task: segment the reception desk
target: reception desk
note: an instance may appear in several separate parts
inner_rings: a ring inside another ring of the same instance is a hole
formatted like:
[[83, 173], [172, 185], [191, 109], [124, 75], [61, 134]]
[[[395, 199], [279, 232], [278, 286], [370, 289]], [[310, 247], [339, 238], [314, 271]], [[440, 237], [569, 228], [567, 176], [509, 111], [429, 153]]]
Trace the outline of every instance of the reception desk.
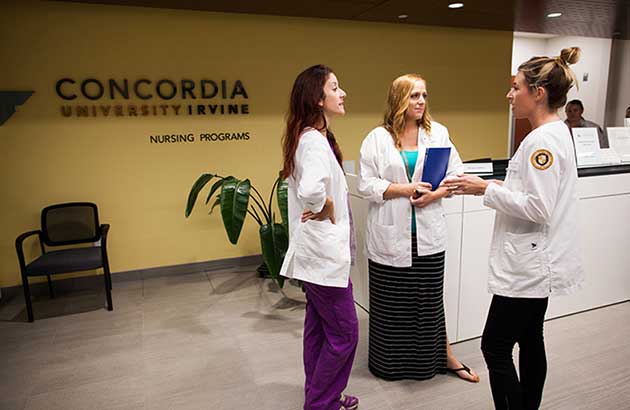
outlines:
[[[575, 295], [551, 298], [547, 314], [548, 319], [623, 301], [630, 300], [630, 168], [629, 172], [599, 175], [591, 171], [588, 176], [580, 176], [578, 184], [579, 208], [580, 214], [579, 227], [585, 278], [583, 289]], [[448, 227], [448, 247], [446, 252], [445, 289], [444, 299], [447, 329], [450, 341], [454, 342], [481, 336], [491, 296], [487, 291], [488, 257], [495, 211], [482, 205], [482, 197], [457, 196], [443, 199], [443, 203]], [[369, 283], [365, 245], [365, 230], [368, 202], [360, 197], [356, 189], [356, 176], [348, 175], [348, 182], [357, 238], [357, 263], [351, 272], [356, 302], [369, 312]]]

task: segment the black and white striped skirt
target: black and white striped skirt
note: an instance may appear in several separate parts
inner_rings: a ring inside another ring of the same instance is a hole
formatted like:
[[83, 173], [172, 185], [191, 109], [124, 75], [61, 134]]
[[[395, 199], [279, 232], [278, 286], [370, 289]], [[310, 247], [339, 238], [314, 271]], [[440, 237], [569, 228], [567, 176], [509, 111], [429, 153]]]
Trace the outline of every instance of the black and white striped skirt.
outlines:
[[432, 378], [436, 374], [446, 374], [446, 334], [443, 295], [445, 252], [424, 256], [417, 256], [415, 235], [412, 235], [412, 266], [404, 268], [393, 267], [369, 261], [369, 303], [370, 307], [369, 324], [369, 369], [375, 376], [388, 380], [413, 379], [420, 380]]

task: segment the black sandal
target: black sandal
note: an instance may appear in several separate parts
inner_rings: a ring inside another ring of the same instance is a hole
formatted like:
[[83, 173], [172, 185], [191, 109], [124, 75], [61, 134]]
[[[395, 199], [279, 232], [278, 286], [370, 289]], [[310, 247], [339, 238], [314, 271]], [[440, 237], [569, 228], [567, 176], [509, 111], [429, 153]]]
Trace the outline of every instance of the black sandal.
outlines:
[[450, 373], [454, 374], [459, 378], [466, 381], [473, 383], [476, 383], [480, 380], [472, 380], [461, 377], [458, 373], [458, 372], [463, 371], [467, 372], [471, 377], [475, 377], [472, 373], [470, 368], [463, 363], [461, 363], [462, 367], [461, 368], [453, 369], [447, 367], [447, 372]]

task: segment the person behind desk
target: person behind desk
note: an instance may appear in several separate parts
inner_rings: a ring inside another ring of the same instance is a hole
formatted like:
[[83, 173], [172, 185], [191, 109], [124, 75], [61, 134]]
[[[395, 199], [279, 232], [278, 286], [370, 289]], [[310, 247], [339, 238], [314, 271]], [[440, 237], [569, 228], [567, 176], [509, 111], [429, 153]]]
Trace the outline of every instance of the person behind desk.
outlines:
[[441, 199], [449, 193], [444, 187], [431, 192], [431, 185], [421, 182], [426, 147], [451, 147], [447, 173], [453, 175], [463, 171], [463, 164], [449, 137], [447, 128], [432, 120], [428, 112], [426, 82], [417, 74], [408, 74], [397, 78], [390, 87], [383, 125], [372, 130], [363, 141], [360, 152], [360, 170], [357, 189], [369, 202], [366, 239], [370, 280], [369, 369], [376, 376], [388, 380], [413, 379], [422, 380], [450, 371], [466, 381], [478, 382], [479, 378], [474, 371], [459, 362], [451, 350], [446, 333], [443, 299], [443, 288], [447, 229]]
[[577, 99], [575, 99], [568, 102], [565, 107], [565, 111], [567, 118], [565, 121], [569, 129], [572, 136], [572, 128], [596, 128], [601, 148], [609, 148], [608, 138], [604, 130], [596, 123], [583, 118], [584, 107], [581, 101]]
[[[529, 119], [533, 129], [525, 138], [510, 161], [505, 181], [486, 181], [477, 176], [465, 175], [445, 180], [443, 184], [456, 194], [484, 195], [483, 205], [496, 210], [493, 235], [490, 249], [488, 289], [493, 295], [481, 341], [481, 347], [488, 369], [495, 409], [538, 409], [541, 402], [547, 368], [543, 331], [543, 326], [549, 295], [560, 295], [572, 293], [580, 288], [583, 281], [583, 270], [580, 259], [578, 224], [577, 172], [575, 155], [568, 128], [561, 120], [556, 111], [565, 104], [567, 92], [575, 82], [575, 76], [568, 66], [578, 61], [580, 50], [576, 47], [563, 50], [558, 58], [535, 57], [520, 65], [512, 87], [507, 95], [515, 117]], [[519, 343], [519, 376], [514, 366], [512, 353], [515, 343]]]
[[327, 66], [317, 65], [304, 70], [295, 80], [291, 94], [285, 135], [282, 142], [284, 165], [281, 176], [288, 179], [289, 246], [279, 274], [303, 281], [307, 301], [304, 321], [303, 354], [305, 377], [305, 399], [304, 410], [355, 410], [358, 406], [358, 398], [341, 394], [347, 385], [358, 342], [358, 321], [353, 299], [352, 284], [349, 279], [353, 234], [345, 174], [341, 167], [342, 155], [329, 124], [333, 117], [345, 114], [344, 101], [346, 94], [341, 88], [334, 73]]

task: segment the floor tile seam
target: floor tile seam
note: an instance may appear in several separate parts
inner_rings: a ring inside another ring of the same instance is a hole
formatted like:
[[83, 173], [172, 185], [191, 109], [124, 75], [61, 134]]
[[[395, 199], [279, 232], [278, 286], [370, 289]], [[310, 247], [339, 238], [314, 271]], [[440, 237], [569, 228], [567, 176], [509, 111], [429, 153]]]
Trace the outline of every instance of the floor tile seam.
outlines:
[[51, 345], [53, 345], [55, 344], [59, 334], [60, 330], [60, 326], [55, 326], [54, 328], [53, 335], [51, 341]]
[[[230, 333], [229, 337], [233, 342], [233, 344], [236, 344], [238, 351], [238, 357], [241, 357], [248, 358], [246, 352], [241, 345], [239, 338], [231, 334]], [[247, 371], [250, 375], [254, 375], [256, 369], [255, 368], [252, 364], [251, 360], [247, 359], [248, 360], [242, 360], [240, 365], [244, 365]]]
[[73, 383], [73, 384], [69, 386], [65, 386], [61, 388], [57, 388], [37, 393], [30, 392], [29, 400], [42, 396], [51, 395], [49, 394], [69, 393], [75, 391], [77, 392], [86, 387], [93, 385], [101, 384], [106, 383], [111, 386], [113, 381], [119, 380], [136, 379], [144, 378], [142, 374], [132, 374], [126, 373], [121, 376], [115, 376], [107, 377], [97, 380], [93, 381]]
[[[26, 402], [28, 402], [28, 400], [32, 395], [33, 387], [32, 383], [31, 385], [29, 385], [28, 389], [17, 395], [11, 399], [8, 400], [14, 400], [17, 398], [23, 397], [25, 399], [25, 403], [22, 409], [26, 408]], [[3, 399], [8, 399], [6, 398], [11, 397], [10, 395], [6, 395]]]
[[143, 406], [144, 410], [148, 410], [148, 372], [147, 367], [145, 361], [146, 343], [144, 335], [145, 333], [145, 311], [143, 307], [142, 312], [142, 322], [141, 345], [142, 369], [142, 376], [143, 398]]
[[25, 401], [24, 406], [23, 405], [22, 410], [27, 410], [31, 402], [32, 394], [31, 392], [27, 397]]
[[146, 299], [147, 297], [154, 296], [162, 296], [167, 295], [180, 296], [189, 294], [189, 293], [193, 295], [198, 294], [206, 294], [212, 289], [209, 285], [206, 289], [205, 284], [198, 285], [167, 285], [156, 287], [149, 287], [145, 288], [142, 297]]
[[[129, 356], [133, 359], [126, 362], [130, 364], [137, 355], [142, 353], [141, 349], [138, 353], [136, 348], [122, 347], [122, 348], [104, 353], [98, 352], [100, 354], [90, 355], [89, 352], [83, 352], [83, 356], [78, 359], [76, 354], [68, 353], [61, 353], [61, 355], [66, 354], [70, 355], [69, 360], [64, 360], [64, 356], [52, 356], [45, 361], [44, 366], [54, 368], [54, 367], [61, 368], [69, 366], [77, 367], [78, 365], [66, 362], [74, 360], [80, 362], [79, 366], [92, 366], [102, 368], [102, 364], [106, 364], [114, 360], [118, 360], [125, 359]], [[40, 372], [51, 369], [39, 369]]]
[[[141, 377], [141, 374], [135, 374], [133, 370], [130, 373], [126, 367], [132, 366], [134, 363], [126, 361], [123, 366], [118, 365], [113, 368], [124, 368], [125, 372], [119, 375], [110, 375], [109, 371], [97, 379], [92, 381], [83, 381], [83, 379], [70, 385], [64, 385], [64, 387], [50, 390], [39, 394], [70, 389], [96, 383], [106, 382], [117, 379], [123, 379], [133, 377]], [[83, 363], [82, 365], [87, 368], [96, 367], [100, 369], [104, 369], [104, 367], [99, 365], [98, 361], [105, 361], [105, 358], [99, 358], [92, 362], [88, 362], [88, 364]], [[64, 371], [64, 367], [60, 365], [61, 369], [53, 369], [49, 371], [53, 372]], [[39, 377], [45, 370], [43, 369], [39, 371]], [[96, 373], [90, 373], [90, 375], [94, 375]], [[140, 361], [140, 358], [135, 360]], [[76, 366], [69, 366], [72, 368]], [[35, 385], [33, 387], [34, 390]]]

